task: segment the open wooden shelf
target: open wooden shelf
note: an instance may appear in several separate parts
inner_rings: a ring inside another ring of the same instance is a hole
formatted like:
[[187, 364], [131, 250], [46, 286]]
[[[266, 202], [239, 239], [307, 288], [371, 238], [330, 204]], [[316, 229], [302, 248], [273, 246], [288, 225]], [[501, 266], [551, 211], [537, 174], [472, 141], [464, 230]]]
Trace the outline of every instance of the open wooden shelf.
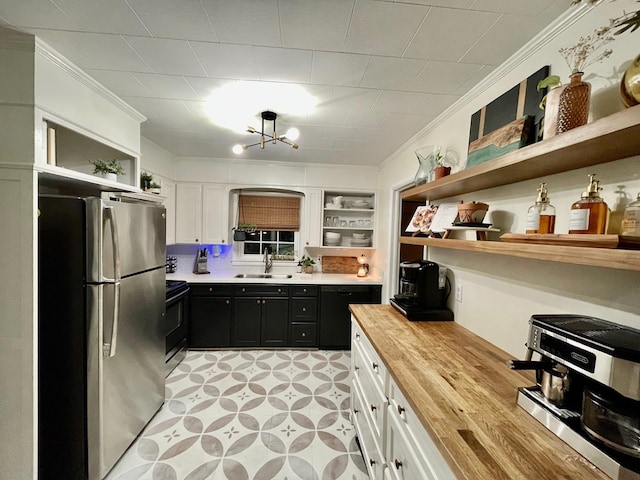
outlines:
[[431, 182], [405, 190], [401, 195], [402, 200], [419, 201], [429, 201], [472, 192], [585, 167], [606, 163], [640, 154], [640, 105], [638, 105], [593, 122], [494, 159]]
[[635, 271], [640, 271], [640, 250], [634, 250], [599, 248], [531, 244], [509, 243], [493, 241], [475, 241], [455, 239], [443, 239], [419, 237], [407, 237], [403, 236], [399, 238], [401, 244], [416, 245], [495, 254], [540, 260]]

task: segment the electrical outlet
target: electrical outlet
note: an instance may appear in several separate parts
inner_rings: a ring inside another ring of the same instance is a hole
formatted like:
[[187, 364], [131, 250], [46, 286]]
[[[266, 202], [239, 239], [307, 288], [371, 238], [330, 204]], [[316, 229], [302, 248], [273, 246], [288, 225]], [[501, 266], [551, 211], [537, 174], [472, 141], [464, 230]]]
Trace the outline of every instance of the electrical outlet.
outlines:
[[462, 303], [463, 291], [463, 287], [460, 283], [459, 285], [456, 285], [455, 298], [456, 301], [460, 303]]

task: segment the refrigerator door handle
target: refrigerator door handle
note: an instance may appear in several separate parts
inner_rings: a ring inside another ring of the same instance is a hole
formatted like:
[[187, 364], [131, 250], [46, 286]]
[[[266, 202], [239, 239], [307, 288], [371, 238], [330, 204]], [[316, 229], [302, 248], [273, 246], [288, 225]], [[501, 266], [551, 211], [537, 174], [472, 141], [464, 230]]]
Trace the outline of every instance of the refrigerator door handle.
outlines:
[[117, 224], [114, 207], [106, 206], [104, 208], [105, 215], [109, 220], [111, 231], [113, 255], [113, 264], [114, 278], [112, 282], [114, 286], [114, 293], [113, 318], [110, 343], [109, 344], [109, 357], [113, 357], [116, 353], [120, 304], [120, 284], [121, 278], [119, 245]]

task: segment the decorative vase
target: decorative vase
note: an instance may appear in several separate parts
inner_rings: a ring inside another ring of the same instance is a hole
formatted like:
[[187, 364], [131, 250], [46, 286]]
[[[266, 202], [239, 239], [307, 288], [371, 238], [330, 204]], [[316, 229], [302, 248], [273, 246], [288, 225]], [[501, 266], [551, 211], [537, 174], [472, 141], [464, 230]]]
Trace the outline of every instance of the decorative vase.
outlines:
[[583, 72], [576, 72], [570, 75], [570, 82], [563, 90], [560, 95], [558, 111], [558, 117], [556, 129], [556, 133], [562, 133], [572, 129], [586, 124], [588, 120], [591, 87], [589, 83], [582, 81]]
[[620, 92], [624, 105], [628, 108], [640, 104], [640, 53], [634, 60], [629, 68], [625, 72], [622, 78], [620, 86]]
[[312, 265], [307, 265], [303, 266], [303, 272], [309, 274], [313, 274], [314, 272], [314, 266]]
[[438, 179], [447, 176], [451, 173], [451, 167], [440, 165], [442, 166], [437, 166], [434, 170], [434, 179]]
[[414, 178], [414, 182], [415, 186], [423, 184], [432, 180], [433, 171], [436, 166], [436, 160], [439, 156], [441, 147], [437, 145], [432, 145], [428, 146], [422, 147], [415, 151], [419, 164], [419, 168]]

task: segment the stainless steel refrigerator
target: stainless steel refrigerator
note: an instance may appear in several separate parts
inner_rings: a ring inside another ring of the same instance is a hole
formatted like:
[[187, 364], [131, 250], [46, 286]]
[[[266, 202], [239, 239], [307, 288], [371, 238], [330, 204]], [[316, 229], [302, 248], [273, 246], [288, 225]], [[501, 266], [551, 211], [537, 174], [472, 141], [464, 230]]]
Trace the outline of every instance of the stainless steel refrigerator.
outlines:
[[164, 402], [165, 337], [163, 318], [165, 311], [165, 209], [159, 204], [58, 196], [40, 195], [39, 200], [39, 222], [38, 393], [39, 479], [103, 479]]

